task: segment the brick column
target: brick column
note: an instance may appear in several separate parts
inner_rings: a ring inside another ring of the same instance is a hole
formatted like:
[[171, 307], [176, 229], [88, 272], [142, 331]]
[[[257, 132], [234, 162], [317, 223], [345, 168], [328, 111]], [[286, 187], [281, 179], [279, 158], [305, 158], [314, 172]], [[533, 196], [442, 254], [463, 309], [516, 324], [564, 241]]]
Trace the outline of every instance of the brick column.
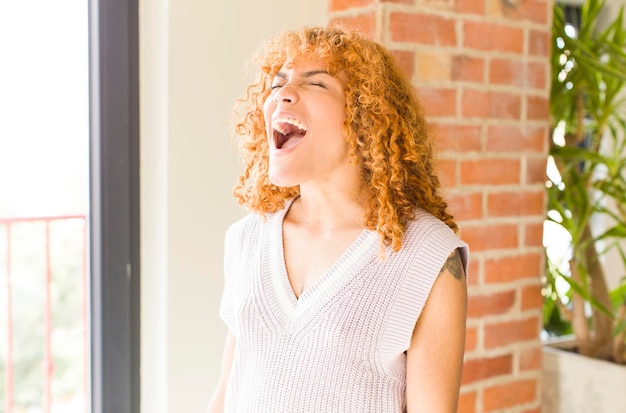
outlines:
[[367, 34], [391, 49], [415, 85], [436, 133], [441, 154], [440, 166], [447, 197], [461, 228], [461, 237], [469, 243], [472, 255], [469, 278], [469, 312], [465, 362], [459, 413], [490, 412], [540, 413], [541, 344], [539, 338], [542, 322], [541, 278], [543, 271], [542, 223], [545, 212], [545, 171], [549, 122], [548, 105], [550, 72], [551, 0], [329, 0], [330, 20], [359, 27]]

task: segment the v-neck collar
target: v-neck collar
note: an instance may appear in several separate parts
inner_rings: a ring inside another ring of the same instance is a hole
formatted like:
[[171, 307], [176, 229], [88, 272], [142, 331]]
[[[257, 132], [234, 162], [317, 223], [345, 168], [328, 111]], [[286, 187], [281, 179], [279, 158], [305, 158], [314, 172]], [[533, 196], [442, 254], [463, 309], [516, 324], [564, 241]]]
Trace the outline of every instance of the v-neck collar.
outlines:
[[261, 259], [262, 265], [262, 282], [269, 299], [269, 304], [280, 324], [284, 327], [289, 323], [300, 325], [306, 321], [319, 308], [329, 301], [358, 271], [378, 256], [380, 246], [379, 241], [379, 235], [374, 231], [364, 229], [352, 243], [334, 263], [324, 273], [315, 283], [297, 298], [289, 281], [284, 254], [283, 231], [283, 222], [286, 214], [296, 197], [288, 201], [283, 209], [270, 216], [263, 227]]

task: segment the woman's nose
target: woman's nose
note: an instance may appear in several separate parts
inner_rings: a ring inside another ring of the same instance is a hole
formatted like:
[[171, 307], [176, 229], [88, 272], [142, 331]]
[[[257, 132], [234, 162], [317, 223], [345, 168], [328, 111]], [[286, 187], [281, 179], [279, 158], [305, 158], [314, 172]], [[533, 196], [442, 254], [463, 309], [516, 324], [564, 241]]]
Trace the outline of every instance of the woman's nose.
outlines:
[[277, 103], [292, 103], [290, 104], [296, 103], [298, 99], [298, 95], [295, 87], [290, 83], [286, 83], [285, 85], [281, 86], [279, 90], [275, 94], [274, 98]]

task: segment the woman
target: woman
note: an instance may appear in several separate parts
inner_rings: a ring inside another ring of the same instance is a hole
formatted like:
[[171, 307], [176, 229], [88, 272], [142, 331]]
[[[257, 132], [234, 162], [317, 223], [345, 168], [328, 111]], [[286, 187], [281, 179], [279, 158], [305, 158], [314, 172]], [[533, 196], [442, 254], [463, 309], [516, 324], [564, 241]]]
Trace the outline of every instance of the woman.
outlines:
[[466, 290], [467, 246], [454, 235], [457, 228], [439, 192], [440, 183], [433, 171], [434, 149], [421, 108], [407, 79], [383, 47], [352, 31], [335, 28], [305, 28], [284, 33], [266, 45], [256, 59], [262, 73], [259, 82], [250, 86], [236, 130], [241, 137], [245, 168], [234, 195], [253, 212], [229, 228], [225, 239], [225, 287], [220, 313], [229, 329], [220, 379], [209, 406], [209, 412], [265, 413], [322, 412], [456, 412], [463, 359], [467, 294]]

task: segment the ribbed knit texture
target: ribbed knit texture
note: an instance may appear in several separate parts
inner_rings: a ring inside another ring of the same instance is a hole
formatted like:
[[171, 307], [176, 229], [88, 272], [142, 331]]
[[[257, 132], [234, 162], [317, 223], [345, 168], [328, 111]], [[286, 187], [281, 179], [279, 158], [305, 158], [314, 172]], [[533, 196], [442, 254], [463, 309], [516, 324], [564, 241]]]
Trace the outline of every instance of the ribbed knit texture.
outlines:
[[464, 263], [467, 268], [468, 248], [443, 222], [423, 212], [408, 226], [401, 251], [395, 253], [388, 249], [386, 259], [380, 259], [380, 237], [375, 231], [364, 230], [332, 267], [297, 299], [290, 285], [284, 261], [282, 234], [282, 224], [286, 209], [268, 216], [265, 222], [258, 215], [250, 215], [231, 226], [226, 234], [225, 255], [225, 287], [220, 312], [222, 318], [237, 339], [236, 351], [226, 396], [225, 413], [399, 413], [405, 411], [406, 351], [410, 344], [412, 332], [434, 282], [447, 258], [455, 248], [459, 248]]

